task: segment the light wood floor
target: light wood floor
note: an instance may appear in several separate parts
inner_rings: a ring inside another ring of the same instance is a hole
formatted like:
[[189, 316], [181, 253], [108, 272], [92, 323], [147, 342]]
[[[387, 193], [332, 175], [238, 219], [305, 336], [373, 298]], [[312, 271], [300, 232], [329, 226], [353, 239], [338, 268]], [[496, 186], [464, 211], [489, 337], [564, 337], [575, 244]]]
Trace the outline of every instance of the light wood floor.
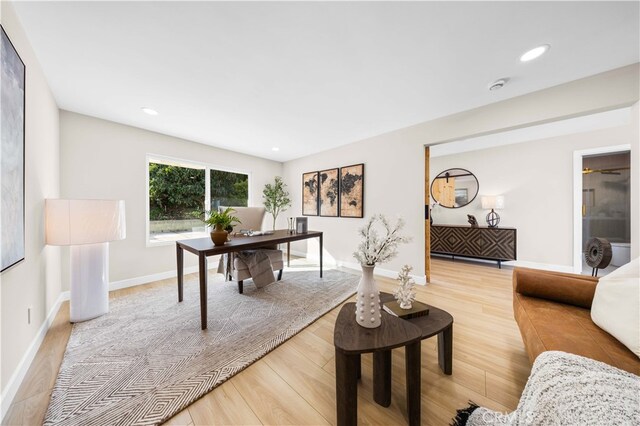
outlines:
[[[454, 316], [454, 356], [452, 377], [444, 375], [438, 368], [435, 337], [422, 342], [422, 425], [448, 425], [457, 409], [466, 406], [469, 400], [492, 409], [507, 412], [515, 408], [531, 368], [512, 312], [511, 268], [499, 270], [495, 265], [433, 259], [432, 283], [427, 286], [417, 286], [418, 299], [446, 310]], [[168, 421], [169, 425], [303, 424], [307, 425], [332, 424], [336, 423], [333, 330], [336, 315], [341, 308], [337, 307], [276, 349], [194, 403]], [[49, 399], [71, 330], [68, 307], [66, 303], [60, 310], [8, 412], [4, 424], [19, 425], [37, 425], [42, 423]], [[393, 390], [391, 407], [384, 408], [374, 403], [372, 396], [371, 355], [363, 356], [363, 376], [358, 388], [358, 419], [361, 424], [400, 425], [407, 423], [404, 389], [404, 353], [400, 348], [393, 352]], [[395, 284], [393, 280], [377, 278], [382, 291], [391, 291]], [[146, 286], [175, 286], [175, 280], [163, 280]], [[139, 287], [112, 292], [112, 297], [139, 291]]]

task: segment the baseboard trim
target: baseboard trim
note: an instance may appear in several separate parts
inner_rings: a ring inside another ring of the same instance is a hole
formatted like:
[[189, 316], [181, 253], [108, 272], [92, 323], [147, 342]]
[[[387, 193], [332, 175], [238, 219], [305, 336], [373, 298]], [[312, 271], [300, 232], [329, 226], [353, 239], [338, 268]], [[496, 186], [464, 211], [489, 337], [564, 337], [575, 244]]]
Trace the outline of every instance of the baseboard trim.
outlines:
[[539, 269], [551, 271], [567, 273], [574, 273], [574, 269], [573, 266], [561, 265], [549, 264], [533, 262], [525, 261], [515, 261], [513, 262], [503, 262], [503, 266], [505, 264], [514, 266], [530, 268], [535, 269]]
[[[109, 291], [112, 291], [127, 288], [165, 279], [177, 277], [177, 269], [163, 272], [144, 276], [143, 276], [110, 282], [109, 287]], [[198, 266], [184, 267], [184, 274], [194, 273], [198, 272]], [[208, 270], [217, 269], [218, 262], [208, 261]]]
[[[550, 264], [518, 260], [514, 261], [501, 261], [502, 266], [515, 267], [523, 267], [535, 269], [539, 269], [558, 272], [573, 273], [573, 266]], [[495, 260], [475, 258], [460, 256], [456, 256], [456, 260], [458, 259], [470, 262], [473, 262], [495, 266], [497, 268], [499, 263]], [[434, 258], [451, 261], [451, 255], [432, 254], [432, 258]]]
[[[63, 301], [68, 300], [68, 292], [61, 292], [56, 301], [38, 330], [27, 350], [20, 361], [16, 369], [8, 381], [4, 391], [0, 397], [0, 423], [4, 424], [4, 419], [16, 395], [18, 390], [24, 379], [44, 339], [60, 308]], [[66, 299], [63, 297], [64, 293], [67, 293]]]

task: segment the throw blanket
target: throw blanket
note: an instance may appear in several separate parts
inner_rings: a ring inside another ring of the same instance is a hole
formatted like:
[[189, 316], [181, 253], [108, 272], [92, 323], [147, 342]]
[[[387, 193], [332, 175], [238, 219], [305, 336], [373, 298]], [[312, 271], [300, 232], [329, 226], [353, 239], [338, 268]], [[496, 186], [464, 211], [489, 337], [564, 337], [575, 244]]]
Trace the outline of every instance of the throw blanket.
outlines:
[[248, 268], [254, 283], [257, 288], [261, 288], [275, 281], [273, 271], [270, 260], [265, 250], [249, 250], [245, 251], [237, 252], [236, 256], [246, 264]]
[[640, 377], [598, 361], [576, 355], [558, 351], [548, 351], [541, 354], [537, 358], [516, 410], [511, 413], [501, 413], [473, 405], [469, 409], [459, 410], [456, 424], [472, 426], [495, 425], [640, 425]]

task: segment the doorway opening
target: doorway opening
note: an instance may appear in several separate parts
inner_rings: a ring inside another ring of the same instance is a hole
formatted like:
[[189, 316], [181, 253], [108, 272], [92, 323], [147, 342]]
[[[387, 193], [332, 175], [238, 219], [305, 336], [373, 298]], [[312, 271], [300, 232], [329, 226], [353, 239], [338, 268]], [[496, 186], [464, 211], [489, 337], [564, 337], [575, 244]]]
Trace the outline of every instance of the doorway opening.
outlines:
[[612, 256], [611, 261], [607, 267], [599, 271], [599, 276], [605, 275], [630, 261], [631, 217], [631, 165], [629, 148], [611, 147], [597, 150], [581, 151], [578, 160], [580, 168], [579, 172], [580, 176], [575, 183], [580, 188], [579, 201], [579, 220], [574, 224], [580, 226], [580, 232], [574, 236], [574, 245], [579, 244], [579, 249], [573, 252], [579, 254], [580, 259], [574, 258], [574, 268], [578, 273], [587, 274], [591, 273], [592, 268], [585, 263], [584, 249], [592, 238], [600, 238], [606, 240], [611, 244]]

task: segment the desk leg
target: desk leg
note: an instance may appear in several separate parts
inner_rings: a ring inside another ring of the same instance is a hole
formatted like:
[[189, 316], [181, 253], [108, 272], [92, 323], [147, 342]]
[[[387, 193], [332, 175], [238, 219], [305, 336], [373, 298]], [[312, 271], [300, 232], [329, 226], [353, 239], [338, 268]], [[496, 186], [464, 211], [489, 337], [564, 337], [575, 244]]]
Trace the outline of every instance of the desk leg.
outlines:
[[391, 400], [391, 350], [373, 352], [373, 387], [374, 401], [378, 404], [384, 407], [390, 406]]
[[405, 347], [406, 389], [407, 407], [407, 411], [409, 419], [409, 426], [419, 426], [421, 421], [420, 419], [421, 401], [421, 341], [418, 341]]
[[177, 244], [176, 245], [177, 272], [178, 296], [178, 301], [181, 302], [183, 301], [183, 257], [184, 251], [182, 247]]
[[336, 350], [335, 353], [336, 372], [336, 392], [337, 426], [357, 426], [357, 366], [360, 356], [359, 354], [353, 355], [348, 355]]
[[319, 237], [319, 252], [320, 272], [320, 276], [322, 279], [323, 275], [323, 237], [322, 233]]
[[287, 242], [287, 267], [290, 267], [290, 242]]
[[452, 375], [452, 354], [453, 332], [453, 324], [449, 327], [438, 334], [438, 357], [439, 365], [444, 374], [448, 375]]
[[203, 254], [199, 254], [199, 273], [200, 295], [201, 321], [201, 329], [204, 330], [207, 328], [207, 272], [208, 274], [207, 265], [207, 257]]

